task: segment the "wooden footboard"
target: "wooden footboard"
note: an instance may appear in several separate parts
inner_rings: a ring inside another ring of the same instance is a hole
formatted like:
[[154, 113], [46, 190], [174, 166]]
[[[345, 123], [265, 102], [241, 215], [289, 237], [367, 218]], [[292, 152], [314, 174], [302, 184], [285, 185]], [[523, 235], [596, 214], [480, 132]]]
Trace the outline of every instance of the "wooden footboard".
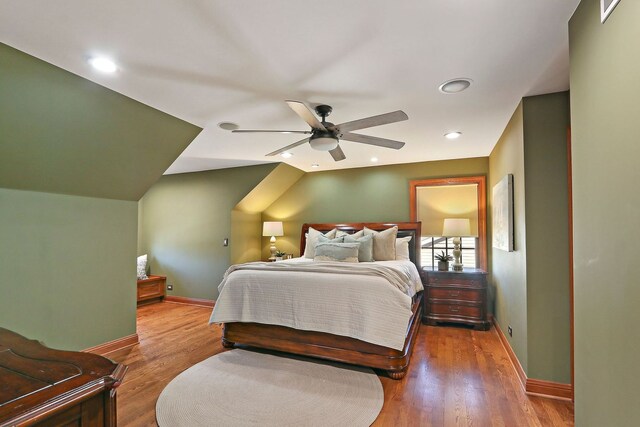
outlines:
[[236, 322], [224, 324], [222, 339], [224, 347], [232, 347], [236, 345], [245, 345], [331, 360], [339, 362], [365, 366], [386, 370], [392, 379], [401, 379], [406, 372], [417, 333], [420, 326], [422, 314], [421, 293], [414, 300], [412, 307], [412, 316], [410, 320], [403, 350], [398, 350], [365, 342], [357, 339], [320, 332], [299, 330], [282, 326], [253, 323], [244, 323]]

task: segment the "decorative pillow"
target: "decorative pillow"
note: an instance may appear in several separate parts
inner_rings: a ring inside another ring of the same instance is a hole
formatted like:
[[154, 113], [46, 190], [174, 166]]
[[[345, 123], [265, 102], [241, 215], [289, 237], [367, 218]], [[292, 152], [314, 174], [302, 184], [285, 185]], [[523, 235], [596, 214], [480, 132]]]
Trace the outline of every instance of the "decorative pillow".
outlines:
[[316, 246], [320, 243], [343, 243], [345, 237], [343, 236], [338, 237], [331, 239], [322, 234], [318, 236]]
[[373, 235], [373, 259], [376, 261], [396, 260], [396, 249], [395, 240], [397, 235], [398, 227], [395, 226], [380, 232], [364, 227], [364, 235]]
[[141, 280], [143, 279], [147, 279], [148, 277], [146, 273], [147, 269], [147, 254], [137, 257], [137, 279]]
[[344, 243], [359, 243], [358, 258], [359, 262], [373, 262], [373, 235], [363, 236], [358, 238], [351, 235], [346, 235], [348, 236], [344, 236]]
[[341, 230], [337, 230], [336, 235], [336, 237], [352, 236], [353, 237], [358, 238], [363, 236], [364, 234], [364, 230], [361, 230], [352, 234], [350, 234], [346, 232]]
[[407, 237], [397, 238], [396, 241], [396, 260], [410, 260], [409, 251], [409, 243], [412, 239], [412, 236], [405, 236]]
[[318, 236], [322, 235], [330, 239], [336, 238], [336, 229], [331, 230], [324, 234], [319, 231], [309, 227], [306, 240], [304, 257], [307, 258], [313, 259], [315, 255], [315, 247], [317, 243]]
[[314, 261], [324, 261], [345, 262], [358, 263], [358, 249], [360, 245], [357, 243], [328, 243], [318, 243], [315, 248], [315, 252]]

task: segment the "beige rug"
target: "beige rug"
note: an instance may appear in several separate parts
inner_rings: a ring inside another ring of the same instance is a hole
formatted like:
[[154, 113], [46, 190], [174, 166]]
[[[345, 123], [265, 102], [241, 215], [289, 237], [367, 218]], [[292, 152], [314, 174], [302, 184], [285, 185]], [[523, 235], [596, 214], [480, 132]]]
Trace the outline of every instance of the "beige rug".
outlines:
[[369, 426], [378, 416], [384, 401], [382, 386], [378, 378], [371, 369], [354, 367], [296, 357], [278, 356], [237, 349], [214, 356], [186, 370], [169, 383], [162, 392], [156, 404], [156, 416], [160, 427], [197, 426]]

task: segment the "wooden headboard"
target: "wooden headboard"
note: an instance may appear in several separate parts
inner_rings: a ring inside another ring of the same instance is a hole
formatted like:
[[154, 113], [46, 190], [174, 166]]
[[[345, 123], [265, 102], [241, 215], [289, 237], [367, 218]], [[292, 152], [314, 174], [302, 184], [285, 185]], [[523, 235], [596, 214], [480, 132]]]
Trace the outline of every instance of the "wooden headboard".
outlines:
[[335, 228], [350, 234], [362, 230], [365, 226], [370, 229], [380, 231], [387, 229], [394, 226], [398, 226], [398, 238], [409, 236], [413, 237], [409, 245], [409, 253], [410, 259], [416, 266], [420, 272], [421, 222], [402, 222], [398, 223], [329, 223], [303, 224], [301, 232], [300, 247], [300, 251], [301, 257], [304, 253], [306, 244], [305, 234], [308, 232], [309, 226], [324, 233]]

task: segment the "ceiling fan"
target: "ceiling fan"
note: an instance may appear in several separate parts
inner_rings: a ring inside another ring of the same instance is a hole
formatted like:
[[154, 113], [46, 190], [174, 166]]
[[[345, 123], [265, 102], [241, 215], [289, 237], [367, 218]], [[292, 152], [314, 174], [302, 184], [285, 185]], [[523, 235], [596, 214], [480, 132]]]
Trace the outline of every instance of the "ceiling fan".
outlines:
[[407, 114], [400, 110], [357, 120], [336, 125], [326, 121], [326, 117], [332, 112], [332, 107], [328, 105], [319, 105], [315, 107], [315, 112], [323, 121], [318, 120], [307, 105], [299, 101], [287, 100], [286, 102], [293, 111], [297, 114], [310, 126], [312, 130], [302, 131], [260, 130], [244, 130], [236, 129], [231, 132], [248, 133], [268, 132], [273, 133], [293, 133], [310, 134], [311, 136], [303, 139], [273, 152], [266, 154], [266, 156], [273, 156], [284, 152], [308, 142], [312, 148], [321, 151], [328, 151], [336, 162], [347, 158], [339, 145], [341, 139], [349, 141], [395, 149], [401, 149], [406, 143], [393, 140], [354, 133], [352, 131], [407, 120]]

